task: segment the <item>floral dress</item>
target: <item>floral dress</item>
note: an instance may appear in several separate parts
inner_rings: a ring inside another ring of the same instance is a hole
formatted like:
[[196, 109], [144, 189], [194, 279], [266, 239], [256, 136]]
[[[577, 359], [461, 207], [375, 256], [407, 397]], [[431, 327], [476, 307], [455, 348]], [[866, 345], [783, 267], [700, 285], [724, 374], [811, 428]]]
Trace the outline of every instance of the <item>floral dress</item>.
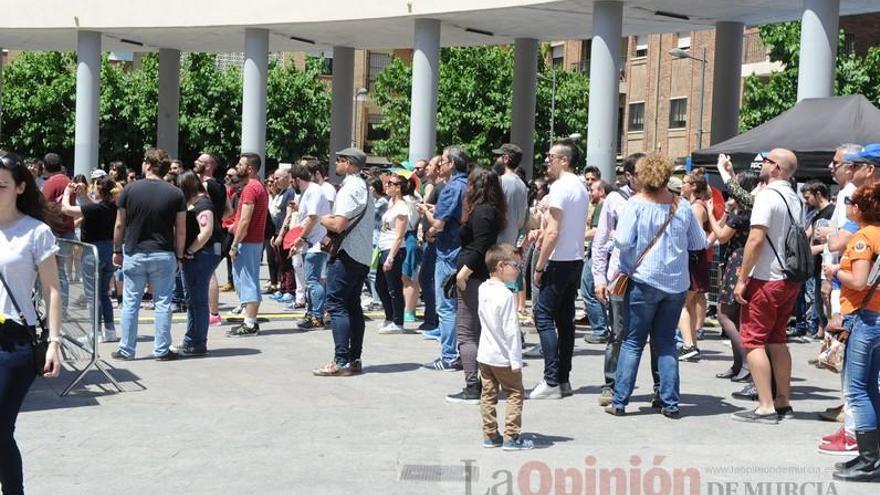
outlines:
[[734, 295], [734, 290], [738, 277], [737, 273], [742, 265], [744, 249], [745, 244], [749, 234], [750, 224], [750, 216], [742, 213], [732, 213], [727, 215], [726, 225], [735, 230], [735, 234], [728, 242], [728, 256], [725, 265], [722, 284], [718, 301], [722, 304], [730, 305], [737, 304]]

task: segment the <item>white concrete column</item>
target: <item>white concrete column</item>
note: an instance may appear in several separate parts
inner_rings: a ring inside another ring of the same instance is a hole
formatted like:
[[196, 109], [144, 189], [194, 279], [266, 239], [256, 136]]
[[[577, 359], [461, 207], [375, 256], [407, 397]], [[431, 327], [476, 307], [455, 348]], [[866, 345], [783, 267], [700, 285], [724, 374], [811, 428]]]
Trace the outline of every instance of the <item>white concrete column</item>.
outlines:
[[838, 39], [839, 11], [839, 0], [804, 0], [801, 30], [797, 101], [807, 98], [819, 98], [833, 96], [836, 65], [836, 55]]
[[599, 167], [603, 179], [613, 181], [615, 176], [616, 156], [616, 143], [618, 128], [619, 94], [619, 83], [623, 10], [622, 2], [613, 1], [594, 2], [592, 30], [589, 105], [587, 137], [587, 164]]
[[335, 170], [335, 153], [351, 146], [352, 133], [354, 70], [354, 49], [349, 47], [337, 46], [333, 48], [332, 80], [331, 111], [330, 148], [329, 153], [330, 159], [329, 170], [331, 182], [337, 183], [338, 179]]
[[157, 146], [166, 151], [172, 158], [180, 158], [178, 146], [179, 130], [180, 75], [180, 51], [172, 49], [159, 49], [159, 84], [157, 122]]
[[265, 155], [267, 101], [268, 59], [268, 31], [264, 29], [248, 28], [245, 32], [245, 58], [243, 72], [242, 127], [242, 134], [241, 153], [250, 152], [260, 154], [262, 161], [260, 175], [265, 176], [266, 165]]
[[715, 49], [712, 91], [711, 124], [710, 144], [714, 144], [738, 135], [738, 122], [740, 102], [740, 90], [743, 44], [744, 24], [739, 22], [720, 22], [716, 24], [715, 39]]
[[98, 167], [99, 163], [99, 101], [101, 58], [101, 33], [90, 31], [78, 31], [76, 94], [75, 134], [74, 149], [74, 173], [89, 176], [90, 171]]
[[439, 76], [440, 36], [440, 21], [435, 19], [415, 19], [414, 48], [412, 68], [412, 79], [409, 158], [411, 162], [421, 159], [429, 159], [436, 153], [436, 134], [437, 92]]
[[519, 38], [515, 40], [515, 53], [511, 119], [511, 135], [510, 142], [519, 146], [523, 153], [521, 165], [529, 180], [533, 177], [534, 144], [534, 138], [536, 103], [537, 66], [538, 56], [538, 42], [534, 39]]

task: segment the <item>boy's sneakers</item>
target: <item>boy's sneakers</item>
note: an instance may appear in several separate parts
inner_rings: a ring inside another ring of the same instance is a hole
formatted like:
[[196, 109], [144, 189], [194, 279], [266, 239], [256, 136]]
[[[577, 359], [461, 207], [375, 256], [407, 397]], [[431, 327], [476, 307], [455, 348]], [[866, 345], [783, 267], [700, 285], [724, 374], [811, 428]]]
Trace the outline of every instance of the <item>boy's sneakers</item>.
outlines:
[[530, 400], [549, 399], [562, 399], [562, 394], [560, 386], [550, 386], [543, 380], [529, 393], [528, 397]]
[[459, 393], [447, 395], [446, 400], [447, 402], [456, 403], [479, 404], [481, 393], [480, 387], [477, 385], [472, 386], [466, 386]]
[[423, 365], [424, 368], [431, 369], [437, 371], [442, 371], [453, 372], [462, 370], [462, 367], [460, 359], [457, 359], [451, 362], [447, 361], [442, 358], [437, 358], [430, 362]]
[[532, 440], [525, 439], [520, 436], [520, 437], [515, 438], [503, 441], [502, 450], [509, 451], [530, 450], [534, 448], [534, 444]]
[[254, 336], [259, 333], [259, 324], [255, 323], [253, 327], [248, 327], [245, 323], [241, 323], [241, 324], [231, 328], [226, 332], [226, 337], [237, 337]]
[[504, 441], [502, 436], [499, 435], [494, 438], [488, 439], [483, 439], [482, 444], [482, 448], [497, 448], [502, 447]]

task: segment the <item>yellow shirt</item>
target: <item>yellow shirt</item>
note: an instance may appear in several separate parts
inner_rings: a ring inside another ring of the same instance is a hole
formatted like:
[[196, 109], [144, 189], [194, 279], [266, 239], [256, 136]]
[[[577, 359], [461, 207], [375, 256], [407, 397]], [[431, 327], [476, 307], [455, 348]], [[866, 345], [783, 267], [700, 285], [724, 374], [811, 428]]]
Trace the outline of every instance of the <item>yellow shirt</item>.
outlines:
[[[880, 253], [880, 226], [869, 225], [856, 232], [847, 244], [846, 249], [840, 261], [840, 271], [852, 272], [853, 261], [865, 260], [873, 265], [875, 259]], [[872, 296], [870, 301], [862, 306], [863, 300], [870, 288], [868, 287], [862, 290], [855, 290], [842, 285], [840, 296], [842, 314], [849, 314], [859, 309], [865, 309], [875, 312], [880, 312], [880, 290], [876, 291]]]

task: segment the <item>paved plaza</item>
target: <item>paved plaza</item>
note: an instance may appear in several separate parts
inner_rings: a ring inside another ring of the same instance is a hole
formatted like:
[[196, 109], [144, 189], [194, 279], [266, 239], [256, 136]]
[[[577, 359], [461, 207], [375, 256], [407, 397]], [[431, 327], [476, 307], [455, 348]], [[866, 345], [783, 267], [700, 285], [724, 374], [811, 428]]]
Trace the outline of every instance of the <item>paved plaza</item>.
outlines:
[[[877, 486], [831, 483], [831, 466], [838, 458], [816, 454], [817, 437], [832, 432], [837, 425], [818, 421], [815, 413], [838, 403], [839, 376], [806, 365], [818, 344], [793, 344], [793, 405], [798, 416], [775, 427], [731, 422], [728, 414], [753, 404], [729, 398], [738, 385], [713, 377], [730, 365], [730, 351], [713, 328], [702, 343], [703, 361], [681, 364], [682, 420], [672, 422], [650, 408], [650, 377], [647, 355], [643, 359], [637, 388], [625, 418], [608, 416], [597, 404], [604, 346], [584, 344], [578, 333], [572, 378], [575, 396], [558, 401], [525, 401], [524, 430], [538, 448], [524, 453], [481, 448], [479, 406], [447, 403], [444, 396], [463, 387], [463, 374], [430, 371], [419, 366], [437, 356], [438, 344], [419, 335], [377, 335], [381, 314], [372, 312], [365, 341], [364, 375], [346, 378], [314, 378], [309, 370], [332, 359], [331, 331], [303, 332], [293, 329], [293, 317], [274, 302], [264, 302], [263, 313], [272, 314], [257, 337], [225, 338], [224, 331], [232, 323], [210, 328], [210, 357], [164, 362], [151, 360], [151, 311], [143, 311], [137, 361], [108, 361], [127, 392], [116, 394], [96, 371], [70, 397], [57, 395], [73, 377], [69, 372], [53, 382], [38, 378], [24, 406], [16, 433], [25, 459], [26, 488], [30, 494], [345, 494], [481, 494], [485, 493], [692, 494], [877, 494]], [[541, 379], [542, 360], [529, 359], [524, 371], [528, 389]], [[185, 315], [176, 314], [173, 334], [178, 342], [184, 333]], [[222, 294], [225, 310], [234, 306], [234, 295]], [[101, 344], [101, 355], [109, 357], [114, 344]], [[624, 481], [618, 491], [611, 479]], [[526, 340], [538, 341], [532, 329]]]

